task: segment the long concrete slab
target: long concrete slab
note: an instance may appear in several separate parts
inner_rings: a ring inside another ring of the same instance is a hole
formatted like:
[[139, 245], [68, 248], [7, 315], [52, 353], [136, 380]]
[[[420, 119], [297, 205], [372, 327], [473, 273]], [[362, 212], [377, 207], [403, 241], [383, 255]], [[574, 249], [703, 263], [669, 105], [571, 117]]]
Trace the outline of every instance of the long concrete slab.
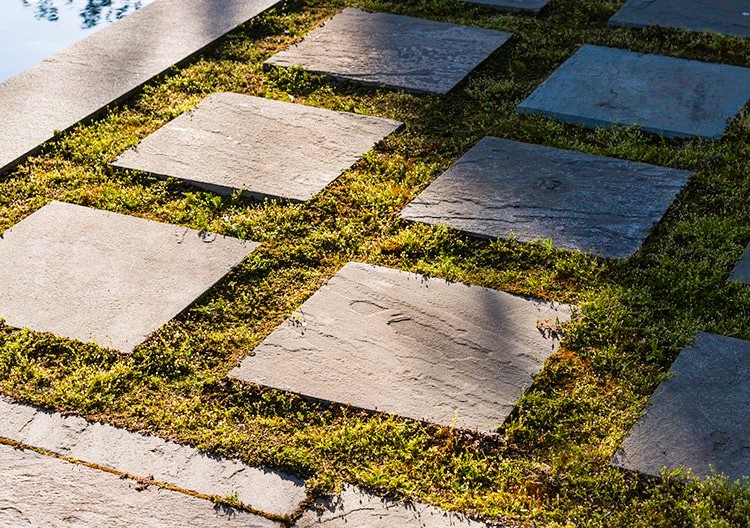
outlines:
[[23, 73], [0, 84], [0, 173], [14, 166], [60, 131], [69, 129], [81, 121], [96, 116], [108, 105], [125, 99], [146, 82], [163, 73], [171, 67], [188, 59], [234, 28], [278, 4], [280, 0], [158, 0], [120, 21], [96, 33]]

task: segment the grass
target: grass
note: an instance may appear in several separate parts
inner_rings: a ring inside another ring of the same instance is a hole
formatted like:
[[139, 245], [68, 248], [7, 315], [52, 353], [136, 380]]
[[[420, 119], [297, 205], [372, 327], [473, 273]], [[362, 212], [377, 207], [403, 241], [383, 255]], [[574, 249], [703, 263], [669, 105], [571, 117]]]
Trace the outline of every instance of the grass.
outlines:
[[[175, 440], [307, 478], [313, 492], [333, 491], [344, 482], [522, 526], [647, 527], [725, 527], [750, 525], [750, 486], [717, 476], [701, 480], [679, 473], [652, 480], [610, 467], [609, 460], [683, 346], [702, 330], [750, 340], [750, 289], [726, 281], [750, 236], [750, 117], [745, 110], [720, 142], [665, 140], [630, 129], [588, 130], [515, 113], [516, 105], [582, 44], [590, 43], [750, 67], [750, 48], [746, 40], [668, 30], [612, 29], [606, 23], [622, 2], [598, 0], [555, 0], [540, 17], [504, 14], [454, 1], [302, 0], [291, 2], [233, 32], [195, 62], [146, 87], [133, 102], [58, 139], [45, 154], [31, 159], [0, 181], [0, 232], [55, 199], [254, 240], [264, 245], [186, 313], [157, 332], [131, 356], [0, 324], [0, 392], [21, 400]], [[364, 261], [581, 306], [581, 317], [565, 330], [565, 348], [553, 356], [496, 438], [308, 401], [296, 396], [230, 381], [227, 372], [350, 259]], [[690, 170], [696, 174], [639, 253], [625, 262], [616, 262], [556, 249], [546, 242], [523, 244], [513, 240], [477, 241], [443, 228], [405, 223], [396, 214], [437, 175], [486, 134]], [[237, 196], [220, 198], [171, 181], [160, 181], [139, 173], [114, 172], [106, 164], [139, 140], [216, 91], [233, 91], [333, 109], [396, 118], [407, 125], [307, 204], [255, 203]], [[300, 38], [345, 5], [512, 31], [516, 37], [448, 96], [417, 96], [334, 83], [300, 70], [263, 72], [262, 61]]]

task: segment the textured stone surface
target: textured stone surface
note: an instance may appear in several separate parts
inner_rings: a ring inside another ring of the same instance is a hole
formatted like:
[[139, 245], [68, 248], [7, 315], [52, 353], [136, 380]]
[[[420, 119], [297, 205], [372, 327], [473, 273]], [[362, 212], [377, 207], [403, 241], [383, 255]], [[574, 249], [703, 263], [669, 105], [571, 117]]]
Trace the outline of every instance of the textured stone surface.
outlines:
[[615, 25], [629, 27], [639, 27], [656, 26], [678, 28], [697, 31], [705, 31], [735, 36], [750, 37], [750, 3], [746, 0], [630, 0], [609, 21]]
[[270, 528], [280, 526], [262, 517], [241, 511], [215, 506], [210, 502], [176, 492], [163, 490], [153, 486], [138, 491], [139, 485], [132, 480], [120, 478], [116, 475], [28, 451], [22, 451], [6, 445], [0, 445], [0, 526], [11, 528], [26, 526], [37, 528], [54, 528], [73, 526], [80, 528], [180, 528], [190, 527], [213, 528], [225, 527]]
[[531, 301], [490, 289], [425, 279], [416, 274], [350, 262], [326, 285], [305, 302], [298, 312], [279, 327], [229, 375], [242, 380], [300, 393], [307, 396], [461, 428], [493, 431], [502, 423], [555, 347], [555, 341], [543, 335], [537, 327], [538, 321], [568, 320], [570, 312], [568, 307]]
[[144, 83], [167, 70], [173, 65], [190, 57], [237, 26], [277, 4], [280, 0], [158, 0], [110, 26], [99, 31], [60, 53], [0, 85], [0, 170], [11, 166], [53, 136], [55, 130], [66, 130], [82, 120], [96, 114], [106, 105], [124, 98]]
[[146, 436], [99, 423], [91, 423], [80, 417], [43, 411], [31, 406], [18, 404], [0, 397], [0, 437], [86, 462], [106, 467], [141, 478], [151, 476], [157, 481], [202, 494], [224, 497], [234, 494], [245, 504], [268, 513], [283, 515], [291, 514], [305, 498], [304, 483], [287, 475], [269, 470], [250, 467], [239, 461], [212, 457], [190, 447], [180, 445], [152, 436]]
[[405, 503], [377, 497], [349, 485], [343, 491], [341, 495], [333, 500], [320, 499], [315, 503], [316, 508], [308, 510], [296, 524], [294, 528], [311, 528], [323, 526], [327, 528], [424, 528], [479, 528], [493, 526], [471, 520], [460, 514], [450, 513], [419, 503]]
[[310, 199], [352, 165], [378, 142], [401, 126], [399, 122], [379, 118], [332, 111], [237, 94], [215, 94], [199, 104], [193, 111], [179, 117], [148, 137], [135, 148], [126, 152], [114, 163], [116, 167], [142, 170], [158, 175], [178, 178], [224, 194], [240, 189], [255, 197], [279, 197], [302, 201]]
[[446, 172], [441, 175], [402, 212], [403, 218], [434, 224], [444, 224], [474, 235], [490, 237], [515, 237], [522, 241], [549, 239], [558, 247], [585, 251], [611, 258], [626, 257], [636, 251], [651, 229], [659, 220], [690, 176], [690, 172], [488, 137], [483, 139]]
[[750, 476], [750, 342], [717, 335], [704, 333], [699, 335], [695, 344], [683, 350], [671, 368], [670, 377], [659, 386], [647, 407], [644, 415], [635, 425], [614, 460], [615, 464], [628, 469], [658, 476], [662, 468], [674, 469], [681, 466], [692, 469], [697, 475], [706, 476], [711, 474], [711, 466], [733, 479]]
[[549, 0], [463, 0], [468, 2], [508, 11], [528, 12], [537, 13], [549, 3]]
[[266, 63], [284, 67], [299, 66], [316, 73], [326, 74], [336, 78], [415, 92], [447, 93], [485, 59], [510, 38], [511, 34], [498, 31], [432, 21], [384, 13], [371, 13], [348, 7], [323, 26], [313, 31], [300, 43], [271, 57]]
[[608, 127], [613, 125], [638, 126], [646, 131], [669, 137], [700, 137], [720, 140], [730, 120], [743, 108], [750, 97], [750, 69], [720, 64], [701, 62], [595, 46], [585, 45], [558, 69], [518, 107], [521, 112], [542, 114], [569, 123], [592, 127]]
[[742, 258], [736, 266], [733, 271], [730, 278], [733, 280], [745, 283], [746, 284], [750, 284], [750, 245], [748, 245]]
[[254, 243], [59, 202], [52, 202], [8, 230], [0, 238], [0, 315], [10, 326], [33, 329], [129, 352], [152, 332], [179, 314], [258, 246]]

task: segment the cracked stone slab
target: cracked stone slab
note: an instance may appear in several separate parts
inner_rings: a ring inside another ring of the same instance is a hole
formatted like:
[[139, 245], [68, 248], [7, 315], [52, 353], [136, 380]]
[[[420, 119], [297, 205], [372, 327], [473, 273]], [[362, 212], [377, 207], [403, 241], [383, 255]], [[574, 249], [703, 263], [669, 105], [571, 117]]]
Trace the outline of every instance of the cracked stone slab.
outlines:
[[674, 28], [744, 37], [750, 37], [750, 3], [746, 0], [629, 0], [610, 20], [611, 25], [642, 28], [652, 26], [658, 26], [668, 28]]
[[750, 284], [750, 243], [746, 248], [745, 252], [740, 262], [736, 266], [733, 271], [730, 277], [730, 280], [741, 282], [745, 284]]
[[614, 464], [627, 469], [658, 476], [662, 468], [675, 469], [679, 467], [689, 468], [700, 476], [709, 476], [713, 467], [733, 480], [750, 476], [750, 342], [708, 333], [701, 333], [693, 346], [686, 347], [680, 354], [670, 370], [670, 377], [659, 385], [645, 410], [645, 415], [638, 420], [614, 458]]
[[239, 189], [256, 198], [277, 197], [298, 201], [308, 200], [328, 185], [385, 137], [398, 129], [403, 124], [392, 120], [333, 111], [232, 93], [214, 94], [196, 106], [194, 110], [180, 116], [119, 157], [112, 165], [120, 168], [143, 170], [162, 177], [174, 177], [225, 195]]
[[425, 278], [413, 273], [350, 262], [255, 349], [230, 375], [244, 381], [298, 393], [310, 397], [398, 415], [448, 426], [492, 432], [503, 422], [556, 347], [556, 340], [537, 326], [568, 321], [571, 312], [569, 307], [529, 300], [491, 289]]
[[514, 12], [525, 12], [538, 13], [548, 4], [550, 0], [463, 0], [467, 2], [502, 10]]
[[0, 84], [0, 171], [10, 168], [53, 137], [56, 131], [68, 130], [81, 121], [99, 114], [106, 106], [126, 98], [146, 82], [169, 70], [173, 65], [188, 59], [236, 27], [279, 3], [279, 0], [157, 0], [109, 26], [95, 33], [36, 66]]
[[0, 445], [0, 489], [0, 526], [9, 527], [32, 526], [38, 528], [55, 528], [66, 526], [81, 528], [181, 528], [198, 525], [203, 528], [237, 527], [252, 528], [281, 528], [278, 524], [257, 515], [217, 505], [188, 495], [151, 486], [144, 489], [134, 481], [109, 473], [29, 451], [23, 451], [7, 445]]
[[215, 284], [257, 247], [255, 243], [60, 202], [51, 202], [0, 235], [0, 316], [11, 326], [36, 330], [99, 345], [128, 353], [154, 331], [175, 317]]
[[265, 512], [278, 515], [291, 515], [306, 497], [303, 481], [269, 469], [251, 467], [237, 460], [214, 457], [196, 449], [171, 442], [152, 436], [147, 436], [99, 423], [92, 423], [80, 417], [44, 411], [35, 407], [19, 404], [0, 397], [0, 437], [81, 461], [106, 467], [144, 479], [149, 476], [159, 482], [170, 484], [182, 489], [210, 496], [227, 497], [234, 494], [244, 504]]
[[330, 528], [391, 528], [395, 527], [412, 528], [500, 528], [500, 525], [480, 523], [460, 514], [444, 511], [434, 507], [414, 502], [408, 503], [378, 497], [352, 486], [346, 486], [340, 495], [332, 499], [320, 499], [315, 502], [314, 507], [307, 510], [296, 524], [294, 528], [311, 528], [323, 526]]
[[588, 127], [637, 126], [645, 131], [671, 138], [685, 138], [698, 137], [716, 140], [721, 139], [731, 119], [739, 113], [750, 98], [750, 68], [731, 66], [628, 51], [585, 44], [519, 106], [519, 112], [544, 115], [564, 122]]
[[490, 137], [486, 137], [423, 191], [401, 214], [402, 218], [437, 225], [442, 224], [473, 235], [483, 237], [514, 237], [525, 242], [549, 238], [556, 247], [587, 252], [610, 258], [625, 258], [637, 250], [691, 176], [690, 172]]
[[433, 21], [385, 13], [372, 13], [352, 8], [346, 8], [323, 26], [314, 30], [300, 43], [271, 57], [265, 64], [283, 67], [302, 67], [309, 71], [339, 79], [404, 90], [409, 92], [446, 94], [483, 61], [510, 39], [511, 34], [499, 31]]

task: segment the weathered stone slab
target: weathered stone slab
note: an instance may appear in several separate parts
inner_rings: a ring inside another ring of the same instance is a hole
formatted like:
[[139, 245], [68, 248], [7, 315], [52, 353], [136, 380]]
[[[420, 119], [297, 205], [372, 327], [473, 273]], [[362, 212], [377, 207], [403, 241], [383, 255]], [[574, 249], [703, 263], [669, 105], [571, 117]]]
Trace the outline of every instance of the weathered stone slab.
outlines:
[[746, 284], [750, 284], [750, 245], [748, 245], [742, 258], [736, 266], [733, 271], [731, 275], [730, 280], [741, 282]]
[[107, 105], [125, 98], [144, 83], [166, 71], [173, 65], [189, 58], [232, 29], [277, 4], [280, 0], [157, 0], [120, 21], [99, 31], [31, 69], [0, 84], [0, 171], [10, 167], [35, 150], [40, 144], [53, 138], [54, 132], [69, 129], [80, 121], [97, 114]]
[[482, 523], [470, 519], [463, 515], [448, 512], [420, 503], [406, 503], [377, 497], [351, 486], [347, 486], [335, 500], [323, 499], [317, 500], [314, 507], [305, 512], [295, 526], [297, 528], [310, 528], [322, 526], [329, 528], [446, 528], [460, 527], [467, 528], [480, 528], [499, 527], [499, 525]]
[[585, 45], [556, 71], [520, 105], [519, 112], [542, 114], [564, 122], [593, 128], [617, 125], [641, 127], [644, 131], [677, 138], [699, 137], [717, 140], [722, 137], [730, 121], [743, 107], [750, 98], [750, 68], [695, 61], [589, 45]]
[[192, 111], [177, 118], [119, 157], [113, 165], [120, 168], [143, 170], [162, 177], [174, 177], [223, 194], [228, 194], [240, 188], [253, 197], [278, 197], [301, 201], [310, 199], [352, 165], [378, 142], [401, 126], [399, 122], [373, 117], [333, 111], [237, 94], [223, 93], [210, 96]]
[[550, 0], [465, 0], [463, 1], [512, 12], [525, 12], [538, 13], [548, 4]]
[[280, 515], [291, 515], [306, 497], [303, 482], [290, 476], [268, 469], [253, 468], [239, 461], [213, 457], [190, 447], [184, 446], [152, 436], [146, 436], [99, 423], [91, 423], [80, 417], [44, 411], [34, 407], [15, 403], [0, 397], [0, 437], [75, 459], [109, 468], [141, 478], [152, 476], [154, 480], [206, 495], [225, 497], [235, 494], [242, 503], [268, 513]]
[[588, 252], [610, 258], [624, 258], [635, 252], [692, 174], [685, 171], [506, 140], [487, 136], [422, 192], [400, 215], [404, 218], [436, 225], [441, 224], [481, 237], [515, 237], [523, 242], [549, 238], [557, 247]]
[[0, 509], [0, 526], [7, 527], [32, 526], [36, 528], [54, 528], [73, 525], [78, 528], [179, 528], [189, 527], [216, 528], [228, 526], [251, 528], [270, 528], [281, 526], [262, 517], [238, 510], [219, 506], [188, 495], [151, 486], [144, 489], [134, 481], [120, 478], [116, 475], [28, 451], [22, 451], [6, 445], [0, 445]]
[[504, 421], [556, 345], [554, 340], [537, 327], [538, 321], [567, 321], [570, 315], [569, 307], [528, 300], [486, 288], [426, 279], [415, 274], [350, 262], [326, 285], [305, 302], [298, 312], [278, 328], [229, 375], [241, 380], [299, 393], [310, 397], [337, 402], [460, 428], [493, 431]]
[[712, 474], [711, 467], [733, 479], [750, 476], [750, 342], [703, 332], [698, 337], [695, 344], [683, 350], [670, 370], [671, 377], [659, 385], [646, 409], [645, 414], [634, 426], [614, 460], [615, 464], [624, 468], [658, 476], [662, 468], [675, 469], [681, 466], [692, 469], [699, 477]]
[[52, 202], [5, 232], [0, 239], [0, 316], [11, 326], [47, 332], [128, 352], [145, 340], [148, 335], [183, 311], [257, 247], [255, 243], [59, 202]]
[[614, 25], [628, 27], [640, 27], [657, 26], [709, 32], [744, 37], [750, 37], [750, 5], [747, 0], [629, 0], [609, 21]]
[[313, 31], [300, 43], [271, 57], [265, 64], [286, 67], [299, 66], [315, 73], [325, 74], [340, 79], [420, 93], [447, 93], [492, 53], [510, 39], [511, 34], [498, 31], [426, 20], [384, 13], [371, 13], [348, 7], [323, 26]]

